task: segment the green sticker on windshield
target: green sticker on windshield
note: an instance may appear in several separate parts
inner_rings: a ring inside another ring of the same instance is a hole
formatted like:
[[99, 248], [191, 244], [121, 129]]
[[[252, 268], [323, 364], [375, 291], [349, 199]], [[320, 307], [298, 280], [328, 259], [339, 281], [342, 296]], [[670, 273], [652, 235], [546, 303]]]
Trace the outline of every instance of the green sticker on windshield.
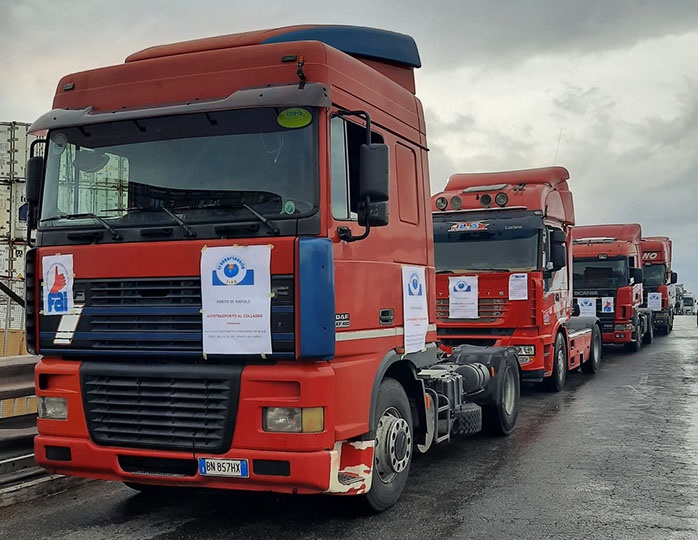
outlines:
[[280, 126], [287, 128], [301, 128], [309, 125], [312, 121], [312, 115], [308, 110], [301, 108], [290, 108], [282, 111], [277, 117], [277, 121]]

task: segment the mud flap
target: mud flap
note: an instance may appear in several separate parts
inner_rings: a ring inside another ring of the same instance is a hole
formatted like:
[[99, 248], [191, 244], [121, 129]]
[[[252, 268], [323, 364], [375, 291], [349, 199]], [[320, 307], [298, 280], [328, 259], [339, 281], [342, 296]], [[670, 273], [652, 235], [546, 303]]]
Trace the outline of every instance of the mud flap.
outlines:
[[337, 442], [331, 452], [330, 477], [329, 487], [326, 493], [340, 495], [357, 495], [367, 493], [371, 487], [374, 456], [374, 440], [368, 441], [345, 441]]

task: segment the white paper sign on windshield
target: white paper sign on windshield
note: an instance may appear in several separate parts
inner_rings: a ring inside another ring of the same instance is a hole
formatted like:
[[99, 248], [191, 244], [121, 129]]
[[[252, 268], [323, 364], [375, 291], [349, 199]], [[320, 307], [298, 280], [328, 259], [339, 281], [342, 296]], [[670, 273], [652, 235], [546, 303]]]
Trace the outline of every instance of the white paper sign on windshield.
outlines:
[[203, 348], [204, 354], [268, 354], [272, 352], [271, 339], [271, 278], [270, 273], [271, 245], [262, 246], [206, 247], [202, 250], [201, 261], [201, 288], [202, 296]]
[[478, 308], [478, 276], [462, 276], [458, 277], [449, 277], [449, 318], [462, 319], [475, 319], [479, 317]]
[[610, 313], [614, 312], [614, 297], [603, 297], [602, 300], [602, 304], [601, 311], [604, 313]]
[[590, 298], [587, 297], [583, 298], [578, 298], [577, 301], [580, 311], [580, 316], [596, 316], [596, 298]]
[[402, 266], [403, 307], [404, 315], [404, 347], [406, 353], [421, 351], [425, 348], [426, 336], [428, 328], [428, 313], [426, 284], [424, 267], [408, 266]]
[[65, 315], [70, 313], [74, 309], [73, 300], [73, 285], [74, 281], [73, 260], [73, 254], [46, 256], [42, 257], [43, 299], [43, 315]]
[[509, 300], [528, 300], [528, 275], [525, 273], [514, 273], [509, 276]]
[[653, 311], [661, 311], [662, 307], [662, 297], [661, 293], [657, 292], [648, 293], [648, 307]]

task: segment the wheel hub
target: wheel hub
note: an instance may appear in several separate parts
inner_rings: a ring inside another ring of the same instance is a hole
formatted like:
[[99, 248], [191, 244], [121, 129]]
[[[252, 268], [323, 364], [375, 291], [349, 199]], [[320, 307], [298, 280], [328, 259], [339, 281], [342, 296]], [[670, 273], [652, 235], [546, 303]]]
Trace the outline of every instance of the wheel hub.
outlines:
[[409, 425], [405, 419], [398, 416], [398, 411], [389, 409], [384, 412], [377, 425], [375, 445], [375, 463], [377, 472], [383, 481], [388, 482], [397, 474], [405, 470], [409, 464], [412, 450], [412, 437]]

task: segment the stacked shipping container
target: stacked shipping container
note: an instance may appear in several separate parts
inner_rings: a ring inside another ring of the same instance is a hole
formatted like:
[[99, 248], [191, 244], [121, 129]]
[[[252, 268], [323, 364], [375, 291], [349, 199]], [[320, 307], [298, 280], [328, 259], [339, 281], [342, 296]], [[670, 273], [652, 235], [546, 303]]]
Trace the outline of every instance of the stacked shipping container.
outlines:
[[[26, 202], [25, 196], [26, 166], [31, 142], [36, 138], [27, 134], [29, 124], [17, 122], [0, 122], [0, 280], [20, 295], [24, 297], [24, 276], [25, 254], [27, 249]], [[2, 330], [2, 356], [23, 353], [23, 332], [24, 322], [23, 309], [3, 293], [0, 293], [0, 323]]]

